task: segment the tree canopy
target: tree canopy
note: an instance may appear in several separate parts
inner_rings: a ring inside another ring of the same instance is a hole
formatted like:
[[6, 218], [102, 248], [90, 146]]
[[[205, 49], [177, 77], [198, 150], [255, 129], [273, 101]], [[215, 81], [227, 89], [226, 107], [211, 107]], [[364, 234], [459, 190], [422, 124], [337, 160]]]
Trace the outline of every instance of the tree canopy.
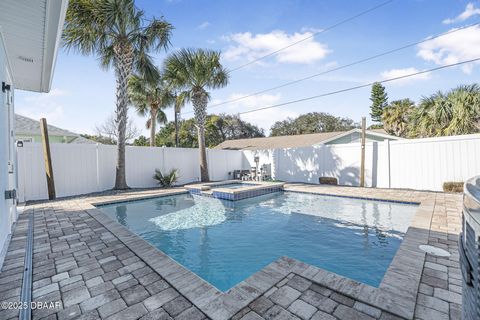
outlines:
[[454, 135], [471, 134], [480, 132], [480, 86], [474, 84], [472, 85], [463, 85], [446, 92], [439, 92], [422, 98], [417, 107], [410, 99], [405, 99], [394, 101], [385, 108], [382, 117], [385, 130], [392, 134], [403, 137], [416, 138]]
[[414, 112], [415, 106], [414, 102], [409, 99], [404, 99], [391, 102], [389, 106], [384, 109], [382, 116], [382, 121], [384, 125], [384, 129], [390, 134], [401, 137], [406, 137], [408, 134], [411, 114]]
[[344, 131], [359, 127], [352, 119], [333, 116], [327, 113], [319, 112], [313, 112], [298, 116], [296, 119], [289, 118], [283, 121], [277, 121], [271, 128], [271, 136], [292, 135], [326, 132], [339, 131]]
[[224, 87], [228, 84], [229, 76], [228, 72], [222, 65], [219, 51], [200, 49], [183, 49], [168, 56], [164, 64], [164, 77], [174, 89], [183, 92], [191, 102], [193, 107], [195, 124], [197, 129], [198, 145], [200, 160], [200, 173], [202, 182], [209, 181], [207, 161], [205, 148], [206, 144], [205, 129], [207, 117], [207, 106], [211, 94], [207, 91]]
[[[205, 136], [206, 146], [210, 148], [214, 147], [222, 142], [226, 140], [246, 138], [264, 137], [263, 130], [252, 124], [241, 120], [238, 116], [221, 114], [219, 115], [208, 115], [205, 124]], [[194, 119], [189, 119], [181, 122], [179, 126], [179, 147], [183, 147], [194, 148], [198, 147], [197, 130]], [[175, 147], [175, 126], [174, 122], [169, 122], [156, 134], [156, 145], [160, 146]]]
[[379, 82], [375, 82], [372, 86], [371, 95], [370, 99], [372, 102], [370, 115], [373, 122], [382, 122], [382, 115], [384, 111], [388, 104], [388, 96], [383, 85]]
[[428, 97], [422, 98], [418, 106], [411, 115], [410, 137], [425, 137], [455, 135], [470, 134], [480, 132], [480, 86], [474, 84], [472, 85], [463, 85], [453, 89], [445, 93], [438, 92]]
[[125, 165], [125, 151], [128, 105], [128, 80], [134, 71], [146, 78], [152, 79], [159, 76], [158, 70], [153, 63], [150, 54], [167, 48], [170, 42], [171, 33], [173, 26], [162, 18], [146, 17], [144, 12], [135, 6], [134, 0], [71, 0], [68, 5], [63, 32], [63, 44], [68, 50], [72, 49], [84, 55], [92, 55], [97, 57], [102, 67], [106, 69], [113, 67], [115, 71], [116, 89], [116, 99], [115, 120], [117, 148], [115, 185], [114, 189], [127, 189]]

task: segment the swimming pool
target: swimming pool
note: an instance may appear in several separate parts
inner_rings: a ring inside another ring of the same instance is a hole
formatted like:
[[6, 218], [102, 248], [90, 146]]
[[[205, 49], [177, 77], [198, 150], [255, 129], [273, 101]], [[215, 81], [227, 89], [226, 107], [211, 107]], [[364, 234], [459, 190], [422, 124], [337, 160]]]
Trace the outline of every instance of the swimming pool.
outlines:
[[202, 278], [221, 290], [227, 290], [282, 256], [288, 256], [373, 286], [379, 285], [417, 209], [417, 205], [326, 196], [289, 192], [280, 192], [234, 202], [194, 195], [185, 194], [100, 206], [101, 210]]
[[225, 184], [213, 186], [212, 189], [216, 188], [220, 188], [235, 189], [243, 188], [251, 186], [255, 186], [255, 184], [239, 183], [228, 183], [230, 184]]

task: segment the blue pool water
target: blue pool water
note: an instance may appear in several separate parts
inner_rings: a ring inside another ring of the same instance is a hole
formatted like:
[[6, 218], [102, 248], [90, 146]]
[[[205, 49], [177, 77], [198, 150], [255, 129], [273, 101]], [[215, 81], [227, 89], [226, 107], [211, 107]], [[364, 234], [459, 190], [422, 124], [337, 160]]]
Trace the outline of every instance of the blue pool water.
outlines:
[[219, 289], [225, 291], [282, 256], [288, 256], [373, 286], [378, 286], [399, 246], [417, 207], [413, 205], [286, 192], [267, 195], [234, 202], [186, 194], [101, 206], [101, 210]]

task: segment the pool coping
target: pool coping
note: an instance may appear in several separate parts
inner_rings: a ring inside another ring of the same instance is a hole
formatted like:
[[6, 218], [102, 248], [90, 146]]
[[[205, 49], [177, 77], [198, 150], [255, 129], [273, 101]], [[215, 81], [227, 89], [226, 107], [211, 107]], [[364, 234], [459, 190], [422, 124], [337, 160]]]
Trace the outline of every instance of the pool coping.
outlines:
[[[185, 185], [184, 188], [188, 190], [192, 194], [206, 196], [229, 201], [236, 201], [245, 199], [276, 192], [283, 190], [284, 182], [258, 181], [227, 180], [219, 182], [200, 183]], [[243, 187], [234, 189], [221, 187], [232, 183], [245, 185]]]
[[[430, 196], [415, 202], [419, 206], [403, 240], [385, 274], [378, 288], [367, 285], [312, 265], [287, 257], [281, 257], [227, 291], [223, 292], [181, 265], [160, 250], [154, 247], [137, 235], [102, 212], [97, 206], [122, 202], [155, 198], [187, 193], [185, 189], [176, 189], [166, 193], [138, 196], [130, 195], [112, 200], [97, 199], [92, 201], [85, 199], [86, 211], [112, 233], [140, 258], [204, 313], [214, 320], [227, 319], [234, 315], [291, 273], [296, 274], [321, 285], [355, 299], [406, 319], [413, 319], [417, 295], [426, 254], [417, 246], [428, 243], [430, 225], [435, 205], [435, 198]], [[398, 195], [394, 198], [382, 197], [366, 197], [345, 195], [342, 197], [360, 199], [412, 203], [412, 199], [402, 199]], [[285, 191], [308, 193], [329, 196], [342, 196], [338, 194], [300, 190], [302, 185], [286, 187]]]

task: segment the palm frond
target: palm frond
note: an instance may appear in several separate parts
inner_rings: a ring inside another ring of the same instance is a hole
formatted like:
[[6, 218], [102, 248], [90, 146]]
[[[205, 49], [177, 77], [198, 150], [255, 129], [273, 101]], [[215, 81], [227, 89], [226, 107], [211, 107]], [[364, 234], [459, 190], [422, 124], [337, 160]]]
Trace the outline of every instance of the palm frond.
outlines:
[[170, 40], [173, 28], [173, 26], [162, 18], [158, 19], [154, 18], [144, 29], [142, 34], [143, 38], [144, 45], [148, 47], [153, 47], [154, 51], [159, 51], [163, 49], [167, 49], [170, 44]]
[[173, 168], [170, 172], [166, 173], [162, 173], [159, 169], [155, 169], [155, 173], [153, 177], [153, 179], [157, 180], [159, 185], [162, 187], [167, 188], [173, 187], [178, 180], [178, 170]]

